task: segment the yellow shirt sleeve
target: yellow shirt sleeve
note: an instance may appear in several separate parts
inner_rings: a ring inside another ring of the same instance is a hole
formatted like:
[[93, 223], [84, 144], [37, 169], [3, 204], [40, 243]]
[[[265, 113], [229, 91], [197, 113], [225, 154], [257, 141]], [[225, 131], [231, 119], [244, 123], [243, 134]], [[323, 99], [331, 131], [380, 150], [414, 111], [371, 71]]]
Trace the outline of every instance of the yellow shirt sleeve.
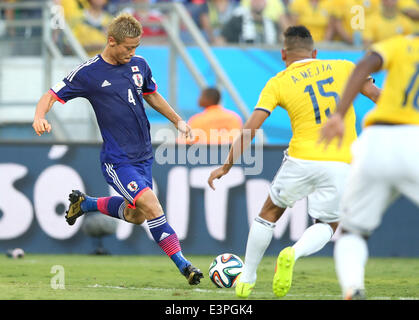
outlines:
[[276, 78], [271, 78], [267, 83], [263, 89], [260, 95], [257, 103], [255, 109], [262, 109], [268, 111], [270, 114], [279, 104], [280, 106], [279, 87], [278, 82]]
[[392, 60], [397, 54], [397, 50], [399, 46], [398, 42], [404, 37], [401, 36], [397, 36], [374, 44], [371, 46], [370, 51], [378, 54], [382, 57], [383, 61], [383, 64], [382, 69], [388, 69]]

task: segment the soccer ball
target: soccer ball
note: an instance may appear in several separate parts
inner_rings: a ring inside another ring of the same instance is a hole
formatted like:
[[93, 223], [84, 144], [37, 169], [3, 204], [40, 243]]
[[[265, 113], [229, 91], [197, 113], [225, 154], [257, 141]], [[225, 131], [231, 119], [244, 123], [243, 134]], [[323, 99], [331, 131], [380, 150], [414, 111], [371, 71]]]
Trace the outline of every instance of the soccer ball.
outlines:
[[242, 260], [236, 255], [229, 253], [225, 253], [216, 257], [212, 262], [209, 268], [209, 277], [216, 286], [220, 288], [230, 288], [235, 287], [237, 278], [240, 274], [242, 272], [243, 264]]
[[11, 249], [7, 251], [6, 255], [11, 258], [16, 259], [23, 258], [25, 253], [24, 253], [23, 249], [19, 248], [14, 248], [16, 249]]

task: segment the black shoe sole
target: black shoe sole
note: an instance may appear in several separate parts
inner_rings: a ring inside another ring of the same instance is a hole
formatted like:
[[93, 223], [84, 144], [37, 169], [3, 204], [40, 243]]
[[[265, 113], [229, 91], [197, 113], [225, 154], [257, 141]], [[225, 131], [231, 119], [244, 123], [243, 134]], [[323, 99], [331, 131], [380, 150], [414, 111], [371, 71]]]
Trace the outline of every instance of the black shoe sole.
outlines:
[[81, 199], [79, 198], [84, 196], [83, 193], [77, 190], [72, 190], [72, 192], [69, 196], [70, 205], [68, 210], [66, 212], [66, 216], [65, 214], [66, 221], [69, 225], [73, 225], [76, 221], [78, 217], [82, 216], [84, 213], [84, 212], [80, 210], [81, 211], [77, 214], [69, 218], [67, 216], [71, 206]]
[[189, 274], [188, 279], [188, 283], [191, 285], [198, 285], [200, 283], [200, 279], [204, 277], [203, 276], [202, 272], [194, 271], [193, 271]]

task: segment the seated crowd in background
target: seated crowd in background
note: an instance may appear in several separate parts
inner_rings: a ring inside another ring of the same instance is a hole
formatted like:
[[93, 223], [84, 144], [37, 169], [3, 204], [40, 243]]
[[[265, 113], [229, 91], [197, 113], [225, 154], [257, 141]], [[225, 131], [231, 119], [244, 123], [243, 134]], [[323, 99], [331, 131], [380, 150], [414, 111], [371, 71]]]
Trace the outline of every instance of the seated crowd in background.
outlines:
[[[413, 0], [53, 0], [63, 7], [65, 18], [77, 38], [91, 56], [100, 51], [106, 43], [106, 27], [114, 16], [123, 10], [132, 13], [144, 26], [143, 41], [150, 41], [154, 39], [154, 43], [168, 43], [167, 34], [160, 23], [165, 17], [165, 12], [148, 6], [152, 4], [174, 1], [183, 3], [198, 26], [211, 45], [247, 44], [262, 45], [279, 45], [282, 41], [281, 34], [289, 25], [304, 24], [311, 32], [316, 42], [341, 42], [349, 45], [366, 46], [397, 34], [407, 34], [419, 31], [419, 1]], [[1, 18], [6, 21], [25, 13], [25, 10], [7, 10], [0, 11]], [[7, 2], [21, 2], [33, 0], [3, 0]], [[131, 6], [137, 4], [141, 5], [136, 7]]]

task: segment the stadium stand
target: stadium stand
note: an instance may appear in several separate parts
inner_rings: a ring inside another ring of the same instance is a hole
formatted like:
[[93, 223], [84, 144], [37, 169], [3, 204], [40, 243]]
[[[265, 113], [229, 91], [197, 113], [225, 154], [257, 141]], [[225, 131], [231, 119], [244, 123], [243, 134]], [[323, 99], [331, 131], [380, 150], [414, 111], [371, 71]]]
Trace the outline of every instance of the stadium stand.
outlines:
[[[280, 55], [281, 37], [275, 36], [274, 42], [258, 44], [249, 41], [238, 41], [237, 34], [233, 34], [235, 41], [219, 41], [222, 30], [231, 16], [250, 7], [253, 0], [204, 0], [178, 1], [134, 0], [68, 0], [40, 1], [8, 0], [0, 4], [0, 46], [2, 53], [0, 60], [0, 138], [29, 139], [34, 138], [30, 125], [35, 102], [43, 91], [60, 79], [76, 65], [89, 56], [97, 53], [106, 40], [106, 25], [112, 17], [123, 11], [129, 11], [143, 23], [145, 33], [138, 54], [145, 56], [154, 67], [154, 75], [160, 85], [159, 90], [184, 117], [188, 118], [199, 111], [195, 103], [201, 90], [208, 85], [217, 85], [222, 89], [226, 104], [245, 119], [258, 99], [257, 95], [266, 79], [284, 68]], [[387, 34], [418, 30], [418, 3], [410, 0], [371, 0], [339, 0], [339, 5], [330, 0], [258, 0], [264, 7], [263, 16], [274, 21], [276, 35], [289, 25], [300, 23], [307, 25], [317, 40], [320, 54], [338, 53], [341, 57], [356, 61], [367, 44], [383, 37], [374, 37], [374, 30], [381, 30]], [[86, 101], [77, 101], [57, 117], [57, 133], [48, 139], [67, 139], [69, 128], [72, 124], [79, 129], [71, 135], [73, 140], [94, 141], [98, 139], [97, 128], [91, 129], [93, 115]], [[278, 112], [266, 125], [265, 129], [269, 143], [280, 143], [288, 140], [290, 132], [282, 113]], [[166, 126], [167, 122], [155, 110], [148, 110], [153, 130]], [[397, 3], [393, 7], [396, 23], [380, 18], [386, 6], [391, 6], [391, 2]], [[351, 24], [358, 11], [350, 11], [362, 5], [365, 21], [359, 20], [359, 30], [355, 30]], [[26, 87], [23, 93], [19, 88], [26, 79], [44, 79]], [[183, 10], [189, 15], [188, 22], [179, 16], [178, 10]], [[242, 75], [242, 65], [247, 65], [246, 75], [252, 75], [251, 79]], [[371, 105], [362, 105], [361, 116]], [[47, 24], [52, 26], [48, 32], [42, 32]], [[247, 90], [250, 81], [254, 90]], [[183, 8], [174, 10], [172, 4]], [[188, 94], [184, 94], [184, 87], [188, 87]]]

